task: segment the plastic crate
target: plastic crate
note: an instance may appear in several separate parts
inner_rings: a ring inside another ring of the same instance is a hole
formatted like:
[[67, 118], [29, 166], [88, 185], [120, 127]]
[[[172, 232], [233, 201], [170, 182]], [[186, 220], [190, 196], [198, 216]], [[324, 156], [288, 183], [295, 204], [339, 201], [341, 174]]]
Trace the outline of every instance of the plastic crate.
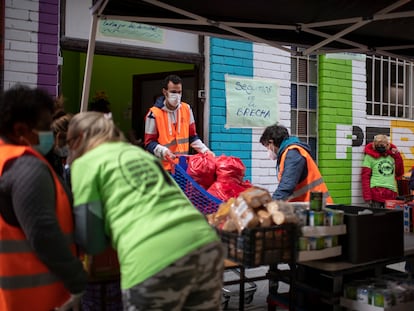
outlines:
[[296, 261], [297, 253], [297, 239], [299, 232], [297, 224], [285, 224], [269, 227], [245, 228], [241, 234], [221, 230], [217, 230], [225, 247], [227, 254], [227, 258], [241, 264], [246, 267], [255, 267], [263, 265], [269, 265], [277, 263], [290, 263]]
[[186, 157], [181, 157], [178, 165], [175, 165], [172, 175], [174, 179], [188, 198], [192, 203], [201, 213], [205, 214], [211, 214], [216, 212], [218, 208], [222, 201], [209, 193], [188, 175], [186, 171], [187, 165], [186, 161]]

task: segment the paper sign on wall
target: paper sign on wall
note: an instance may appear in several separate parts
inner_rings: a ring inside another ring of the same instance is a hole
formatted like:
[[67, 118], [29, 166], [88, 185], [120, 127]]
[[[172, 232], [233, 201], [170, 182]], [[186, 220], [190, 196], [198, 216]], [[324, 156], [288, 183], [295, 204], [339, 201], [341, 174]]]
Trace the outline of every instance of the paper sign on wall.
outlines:
[[100, 20], [99, 29], [100, 33], [105, 36], [118, 37], [136, 40], [147, 41], [155, 43], [163, 43], [163, 30], [158, 27], [153, 26], [149, 25], [132, 22], [116, 20]]
[[274, 80], [225, 75], [226, 105], [226, 128], [242, 128], [265, 127], [275, 123], [279, 120], [278, 83]]

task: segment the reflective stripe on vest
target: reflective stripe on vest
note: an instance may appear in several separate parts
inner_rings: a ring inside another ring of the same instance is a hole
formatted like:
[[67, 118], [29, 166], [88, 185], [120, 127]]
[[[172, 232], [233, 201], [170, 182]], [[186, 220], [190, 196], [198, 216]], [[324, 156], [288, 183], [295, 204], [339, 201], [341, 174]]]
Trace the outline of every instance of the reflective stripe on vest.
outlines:
[[[177, 116], [176, 125], [171, 124], [168, 116], [170, 114], [166, 111], [157, 107], [151, 107], [150, 110], [154, 116], [158, 134], [158, 143], [168, 148], [170, 151], [178, 156], [183, 155], [188, 155], [189, 151], [189, 127], [191, 119], [191, 107], [183, 101], [177, 111]], [[163, 167], [167, 170], [172, 170], [172, 164], [168, 161], [162, 160]], [[169, 128], [169, 124], [171, 127], [171, 134]], [[178, 159], [173, 162], [178, 163]]]
[[51, 284], [60, 281], [54, 274], [50, 273], [42, 273], [40, 274], [24, 275], [14, 276], [0, 277], [0, 288], [4, 290], [14, 290], [28, 288], [37, 287]]
[[[0, 240], [0, 254], [13, 253], [23, 253], [30, 252], [33, 250], [32, 249], [27, 240]], [[72, 234], [66, 234], [65, 237], [70, 244], [74, 243], [74, 235]]]
[[[30, 246], [28, 241], [22, 229], [8, 224], [0, 215], [0, 310], [23, 310], [40, 311], [51, 310], [61, 305], [70, 297], [70, 293], [65, 289], [63, 284], [40, 260]], [[66, 193], [58, 178], [49, 164], [42, 156], [30, 147], [6, 144], [0, 140], [0, 177], [3, 173], [4, 165], [9, 161], [16, 159], [24, 155], [29, 155], [37, 157], [47, 165], [54, 181], [56, 202], [55, 208], [57, 220], [61, 229], [65, 236], [71, 243], [69, 245], [73, 254], [76, 255], [76, 249], [73, 243], [73, 219], [69, 201]]]
[[280, 182], [283, 172], [284, 168], [284, 164], [287, 153], [290, 150], [295, 149], [305, 158], [308, 171], [307, 177], [295, 187], [294, 191], [287, 201], [301, 201], [306, 202], [310, 200], [310, 191], [318, 191], [322, 192], [326, 203], [333, 203], [333, 201], [329, 194], [328, 190], [325, 184], [317, 166], [310, 154], [302, 147], [297, 145], [291, 145], [286, 148], [281, 157], [280, 162], [279, 168], [280, 168], [278, 176]]
[[189, 138], [187, 137], [188, 138], [183, 138], [171, 141], [171, 142], [164, 145], [166, 147], [170, 149], [170, 150], [176, 148], [177, 146], [177, 144], [188, 144], [189, 142]]

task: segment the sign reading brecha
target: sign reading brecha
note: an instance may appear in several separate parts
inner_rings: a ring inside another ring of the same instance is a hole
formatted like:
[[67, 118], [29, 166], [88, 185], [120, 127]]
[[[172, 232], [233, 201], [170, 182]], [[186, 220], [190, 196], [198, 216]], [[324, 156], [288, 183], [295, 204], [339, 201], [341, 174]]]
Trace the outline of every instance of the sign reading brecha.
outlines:
[[225, 75], [226, 105], [226, 128], [244, 128], [265, 127], [273, 124], [277, 122], [279, 117], [278, 89], [278, 85], [275, 80]]

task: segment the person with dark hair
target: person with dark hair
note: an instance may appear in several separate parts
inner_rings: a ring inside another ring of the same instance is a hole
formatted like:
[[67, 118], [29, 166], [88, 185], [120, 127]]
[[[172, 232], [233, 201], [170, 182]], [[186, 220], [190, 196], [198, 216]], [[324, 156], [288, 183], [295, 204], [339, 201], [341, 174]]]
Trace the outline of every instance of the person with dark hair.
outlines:
[[290, 136], [286, 127], [278, 124], [275, 124], [266, 128], [260, 138], [260, 143], [267, 148], [268, 152], [269, 158], [277, 161], [276, 167], [277, 171], [278, 185], [272, 196], [274, 200], [300, 201], [310, 202], [310, 193], [314, 191], [323, 192], [323, 199], [325, 203], [333, 203], [332, 199], [325, 184], [317, 166], [311, 155], [309, 145], [302, 142], [295, 136]]
[[94, 96], [92, 101], [90, 104], [89, 111], [92, 111], [106, 113], [111, 113], [110, 103], [108, 99], [108, 97], [105, 91], [97, 91]]
[[196, 125], [191, 107], [186, 103], [181, 101], [182, 91], [182, 79], [176, 75], [169, 75], [164, 80], [162, 90], [163, 95], [157, 99], [153, 107], [150, 108], [145, 118], [145, 126], [144, 145], [147, 150], [162, 160], [163, 166], [166, 170], [170, 171], [172, 167], [171, 161], [179, 162], [177, 158], [181, 155], [188, 155], [190, 146], [199, 153], [209, 153], [214, 154], [201, 140], [198, 136], [196, 130]]
[[44, 156], [54, 145], [53, 133], [50, 129], [54, 107], [53, 99], [45, 91], [18, 85], [3, 93], [0, 100], [0, 270], [0, 310], [26, 310], [43, 311], [58, 308], [63, 311], [76, 306], [79, 302], [86, 285], [87, 276], [80, 261], [77, 257], [75, 244], [73, 242], [73, 223], [70, 194], [65, 189]]
[[53, 120], [51, 125], [51, 129], [53, 133], [54, 137], [54, 146], [45, 156], [57, 174], [62, 178], [64, 183], [70, 188], [70, 177], [69, 168], [66, 162], [68, 155], [68, 148], [66, 142], [66, 136], [69, 123], [73, 115], [65, 112], [63, 102], [63, 96], [58, 96], [55, 101], [55, 111], [53, 115]]

